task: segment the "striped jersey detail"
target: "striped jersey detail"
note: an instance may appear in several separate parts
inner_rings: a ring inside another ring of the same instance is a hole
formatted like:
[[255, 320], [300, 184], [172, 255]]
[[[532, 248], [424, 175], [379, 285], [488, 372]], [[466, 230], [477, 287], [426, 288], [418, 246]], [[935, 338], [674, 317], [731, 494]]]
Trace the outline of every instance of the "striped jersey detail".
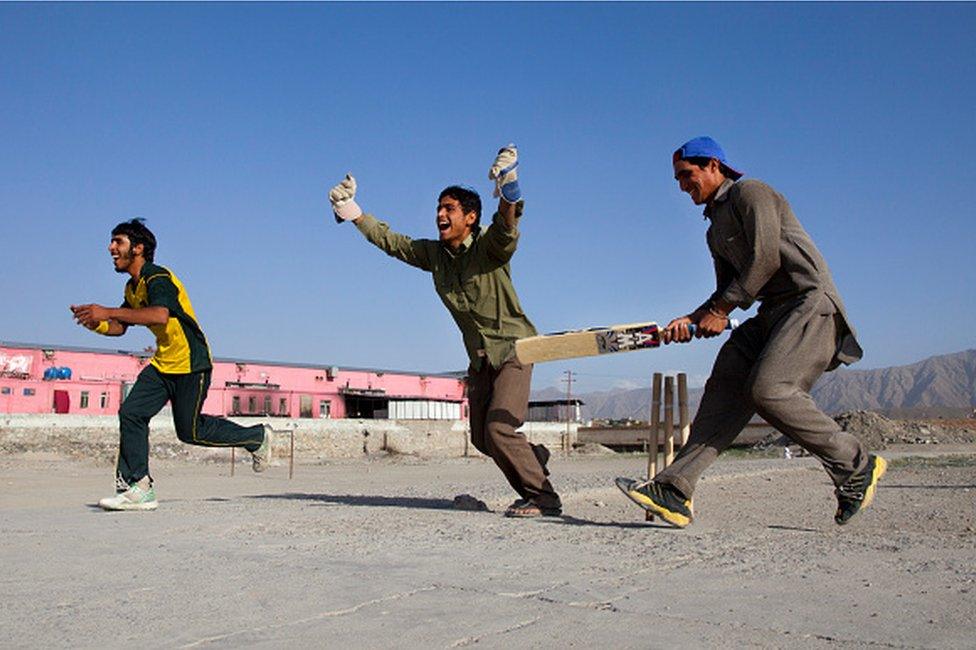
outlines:
[[161, 372], [172, 374], [184, 374], [210, 369], [212, 365], [211, 354], [207, 340], [197, 321], [188, 295], [181, 281], [167, 268], [147, 262], [142, 268], [138, 282], [128, 281], [125, 290], [125, 305], [131, 308], [162, 306], [169, 310], [169, 318], [166, 324], [148, 326], [156, 338], [156, 353], [149, 362]]

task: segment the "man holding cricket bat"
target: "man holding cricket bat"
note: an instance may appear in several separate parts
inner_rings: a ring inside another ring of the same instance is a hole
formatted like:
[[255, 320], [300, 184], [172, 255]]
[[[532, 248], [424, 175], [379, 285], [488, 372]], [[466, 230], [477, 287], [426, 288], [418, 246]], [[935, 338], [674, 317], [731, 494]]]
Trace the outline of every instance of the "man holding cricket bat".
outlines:
[[519, 235], [517, 226], [523, 207], [517, 176], [518, 158], [514, 144], [500, 150], [488, 174], [500, 202], [489, 226], [480, 227], [481, 201], [477, 193], [461, 186], [450, 186], [440, 193], [436, 212], [437, 240], [411, 238], [392, 231], [389, 226], [361, 210], [355, 201], [356, 181], [350, 174], [330, 191], [329, 196], [337, 221], [352, 221], [367, 240], [391, 256], [432, 274], [436, 291], [460, 329], [469, 358], [468, 391], [472, 443], [481, 452], [491, 457], [520, 497], [506, 510], [506, 516], [527, 518], [561, 514], [561, 500], [546, 477], [549, 452], [542, 445], [531, 445], [523, 434], [517, 432], [527, 414], [532, 365], [520, 363], [514, 354], [514, 340], [537, 334], [523, 311], [512, 283], [509, 262], [516, 249]]
[[673, 153], [674, 178], [711, 223], [706, 236], [716, 271], [717, 289], [702, 305], [687, 315], [672, 320], [662, 334], [664, 343], [691, 341], [690, 324], [695, 326], [694, 337], [716, 337], [727, 327], [730, 312], [760, 302], [757, 315], [736, 328], [718, 353], [688, 440], [671, 465], [647, 482], [620, 478], [616, 484], [629, 498], [675, 527], [685, 527], [693, 520], [692, 497], [699, 476], [733, 441], [755, 413], [820, 460], [836, 487], [836, 523], [842, 525], [869, 505], [886, 466], [885, 459], [869, 453], [857, 438], [847, 433], [817, 407], [808, 392], [822, 373], [858, 360], [863, 355], [825, 261], [781, 194], [759, 180], [740, 180], [742, 174], [730, 166], [719, 144], [707, 136], [690, 140]]

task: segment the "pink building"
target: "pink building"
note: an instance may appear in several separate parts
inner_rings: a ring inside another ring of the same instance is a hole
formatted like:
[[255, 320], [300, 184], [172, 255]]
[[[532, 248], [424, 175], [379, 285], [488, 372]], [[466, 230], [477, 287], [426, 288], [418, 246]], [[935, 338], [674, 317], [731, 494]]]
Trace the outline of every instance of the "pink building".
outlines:
[[[440, 419], [467, 419], [467, 410], [463, 373], [443, 373], [421, 374], [397, 371], [243, 360], [215, 359], [210, 390], [203, 411], [209, 414], [301, 418]], [[34, 345], [0, 342], [0, 413], [64, 413], [102, 415], [115, 413], [139, 373], [146, 365], [152, 353]]]

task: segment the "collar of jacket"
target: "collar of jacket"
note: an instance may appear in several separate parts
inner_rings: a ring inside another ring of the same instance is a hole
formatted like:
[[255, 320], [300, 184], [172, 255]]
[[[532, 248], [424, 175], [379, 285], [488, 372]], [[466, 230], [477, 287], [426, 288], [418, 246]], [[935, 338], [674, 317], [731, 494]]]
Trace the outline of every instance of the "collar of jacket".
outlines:
[[723, 203], [728, 197], [728, 193], [736, 181], [727, 178], [716, 191], [715, 195], [712, 199], [706, 206], [703, 213], [705, 219], [710, 218], [712, 210], [712, 206], [717, 203]]
[[477, 233], [473, 230], [471, 232], [456, 250], [452, 250], [451, 247], [442, 242], [442, 248], [452, 257], [456, 257], [463, 254], [468, 250], [469, 250], [475, 239], [477, 234], [480, 234], [480, 231]]

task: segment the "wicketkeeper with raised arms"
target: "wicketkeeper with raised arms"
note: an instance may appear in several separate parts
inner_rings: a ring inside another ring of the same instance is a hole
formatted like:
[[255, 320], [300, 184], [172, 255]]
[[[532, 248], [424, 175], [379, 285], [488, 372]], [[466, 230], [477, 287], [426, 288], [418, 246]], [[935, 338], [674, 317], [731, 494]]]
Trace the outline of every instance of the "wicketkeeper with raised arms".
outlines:
[[714, 337], [724, 332], [731, 311], [759, 302], [758, 314], [735, 329], [717, 356], [686, 444], [675, 457], [674, 462], [647, 482], [617, 478], [617, 485], [629, 498], [675, 527], [685, 527], [693, 520], [692, 495], [701, 473], [730, 445], [755, 413], [820, 460], [834, 484], [838, 505], [834, 520], [842, 526], [872, 502], [877, 483], [887, 467], [884, 459], [869, 453], [857, 438], [843, 430], [816, 406], [809, 392], [822, 373], [858, 360], [863, 355], [825, 260], [793, 213], [785, 198], [760, 180], [740, 180], [742, 174], [729, 164], [721, 147], [711, 137], [697, 137], [682, 145], [672, 156], [674, 178], [709, 220], [707, 243], [713, 259], [718, 289], [692, 313], [672, 320], [663, 333], [665, 343], [690, 341], [689, 324], [695, 324], [695, 337]]
[[516, 432], [527, 415], [532, 366], [522, 364], [514, 357], [514, 340], [537, 333], [523, 311], [512, 282], [509, 262], [515, 252], [519, 238], [518, 223], [524, 208], [517, 178], [518, 154], [514, 144], [501, 149], [489, 171], [489, 179], [495, 181], [495, 196], [499, 197], [498, 208], [487, 228], [480, 225], [481, 201], [476, 191], [460, 186], [449, 186], [439, 194], [436, 214], [437, 240], [411, 238], [392, 231], [387, 224], [362, 211], [355, 201], [356, 181], [350, 174], [330, 191], [329, 196], [337, 221], [352, 221], [367, 240], [391, 256], [431, 274], [436, 291], [460, 329], [469, 360], [468, 378], [471, 436], [475, 448], [492, 458], [520, 497], [506, 511], [506, 516], [526, 518], [561, 514], [561, 502], [547, 477], [546, 463], [550, 454], [542, 445], [531, 445], [523, 434]]
[[202, 414], [201, 410], [209, 389], [212, 367], [210, 349], [183, 284], [171, 270], [154, 263], [156, 238], [139, 218], [118, 224], [112, 231], [109, 249], [116, 272], [129, 275], [121, 307], [111, 308], [96, 304], [72, 305], [71, 309], [78, 324], [105, 336], [122, 336], [131, 325], [143, 325], [151, 330], [156, 340], [156, 351], [141, 373], [119, 409], [120, 441], [116, 478], [116, 495], [102, 499], [99, 504], [103, 509], [124, 511], [155, 510], [158, 505], [149, 468], [149, 422], [169, 401], [178, 438], [186, 444], [216, 447], [242, 447], [251, 452], [253, 471], [264, 472], [271, 460], [272, 430], [267, 424], [244, 427], [223, 418]]

